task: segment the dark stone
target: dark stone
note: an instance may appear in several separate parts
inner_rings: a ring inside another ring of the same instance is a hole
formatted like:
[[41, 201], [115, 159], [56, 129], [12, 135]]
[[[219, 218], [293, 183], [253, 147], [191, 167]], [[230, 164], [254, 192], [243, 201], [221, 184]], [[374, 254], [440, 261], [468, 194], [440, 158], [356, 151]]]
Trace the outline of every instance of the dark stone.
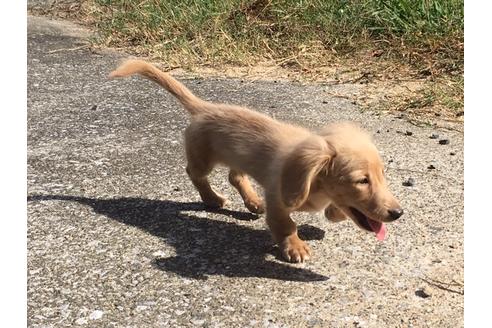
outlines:
[[93, 111], [97, 109], [97, 105], [93, 105], [90, 109], [90, 110], [94, 110]]
[[427, 293], [424, 289], [417, 289], [419, 290], [415, 291], [415, 295], [422, 298], [427, 298], [431, 297], [431, 295]]
[[414, 135], [412, 134], [414, 133], [410, 131], [406, 131], [405, 134], [405, 135], [410, 136]]
[[439, 139], [439, 144], [441, 145], [445, 145], [449, 144], [449, 140], [447, 139], [441, 139], [440, 141]]
[[437, 134], [433, 134], [435, 133], [431, 134], [430, 139], [438, 139], [439, 137], [439, 135]]
[[413, 178], [409, 178], [401, 184], [404, 186], [411, 187], [415, 185], [415, 180]]
[[431, 164], [431, 166], [430, 164], [427, 168], [431, 170], [435, 169], [435, 166]]

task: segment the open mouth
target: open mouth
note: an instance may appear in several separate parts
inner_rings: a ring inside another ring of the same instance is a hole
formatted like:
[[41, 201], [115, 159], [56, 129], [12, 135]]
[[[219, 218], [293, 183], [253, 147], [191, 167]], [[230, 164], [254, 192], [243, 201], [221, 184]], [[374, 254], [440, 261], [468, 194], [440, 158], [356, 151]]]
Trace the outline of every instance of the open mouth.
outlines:
[[377, 221], [371, 219], [361, 212], [353, 207], [349, 207], [350, 210], [354, 218], [357, 222], [359, 226], [366, 230], [370, 232], [375, 232], [377, 240], [383, 240], [386, 235], [386, 229], [385, 225], [381, 222]]

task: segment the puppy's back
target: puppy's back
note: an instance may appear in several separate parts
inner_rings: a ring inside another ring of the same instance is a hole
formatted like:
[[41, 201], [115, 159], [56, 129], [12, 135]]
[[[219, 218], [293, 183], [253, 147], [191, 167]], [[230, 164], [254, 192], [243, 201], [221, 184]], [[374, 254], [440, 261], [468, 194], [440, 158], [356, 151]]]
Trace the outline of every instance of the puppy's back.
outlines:
[[276, 120], [266, 115], [243, 107], [226, 105], [217, 105], [216, 110], [194, 116], [188, 129], [187, 138], [190, 134], [206, 139], [209, 147], [218, 161], [232, 168], [238, 169], [247, 173], [260, 182], [266, 181], [269, 169], [265, 166], [270, 166], [279, 157], [288, 151], [296, 144], [300, 142], [310, 135], [310, 132], [302, 128], [293, 126]]

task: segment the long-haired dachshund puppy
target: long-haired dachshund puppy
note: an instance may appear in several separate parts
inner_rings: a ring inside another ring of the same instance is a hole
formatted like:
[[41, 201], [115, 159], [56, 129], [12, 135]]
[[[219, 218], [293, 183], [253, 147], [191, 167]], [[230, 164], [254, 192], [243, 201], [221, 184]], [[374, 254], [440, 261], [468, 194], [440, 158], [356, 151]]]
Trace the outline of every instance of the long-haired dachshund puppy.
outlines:
[[[212, 207], [223, 207], [227, 200], [210, 186], [207, 176], [217, 164], [229, 167], [229, 181], [238, 190], [247, 208], [254, 213], [266, 213], [266, 220], [275, 241], [286, 259], [293, 262], [302, 262], [312, 255], [309, 246], [298, 237], [296, 225], [289, 215], [296, 211], [325, 211], [325, 216], [332, 221], [339, 221], [349, 217], [361, 228], [374, 233], [379, 240], [385, 239], [386, 229], [384, 223], [398, 219], [404, 213], [398, 202], [388, 189], [384, 175], [383, 164], [376, 148], [367, 134], [354, 125], [347, 123], [329, 125], [317, 133], [275, 120], [268, 116], [246, 108], [227, 104], [217, 104], [202, 100], [190, 92], [184, 85], [149, 63], [139, 60], [128, 60], [111, 73], [109, 77], [121, 77], [140, 74], [159, 84], [176, 97], [191, 116], [191, 122], [185, 131], [185, 146], [187, 161], [186, 171], [205, 204]], [[251, 186], [248, 175], [257, 181], [265, 190], [265, 204]]]

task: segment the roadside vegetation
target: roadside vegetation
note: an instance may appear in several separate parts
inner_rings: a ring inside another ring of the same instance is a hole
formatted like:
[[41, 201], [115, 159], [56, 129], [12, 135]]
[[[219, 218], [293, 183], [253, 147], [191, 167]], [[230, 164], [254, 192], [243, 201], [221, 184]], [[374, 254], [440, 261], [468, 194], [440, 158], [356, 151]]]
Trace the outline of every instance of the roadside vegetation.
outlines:
[[353, 97], [360, 105], [404, 112], [416, 117], [427, 118], [438, 116], [442, 119], [458, 121], [463, 119], [464, 0], [456, 0], [229, 0], [84, 0], [79, 7], [52, 11], [73, 17], [97, 29], [94, 45], [126, 49], [135, 54], [146, 56], [163, 63], [169, 68], [179, 67], [199, 73], [204, 67], [219, 74], [225, 72], [240, 75], [258, 75], [262, 78], [284, 78], [327, 83], [359, 83], [362, 91]]

